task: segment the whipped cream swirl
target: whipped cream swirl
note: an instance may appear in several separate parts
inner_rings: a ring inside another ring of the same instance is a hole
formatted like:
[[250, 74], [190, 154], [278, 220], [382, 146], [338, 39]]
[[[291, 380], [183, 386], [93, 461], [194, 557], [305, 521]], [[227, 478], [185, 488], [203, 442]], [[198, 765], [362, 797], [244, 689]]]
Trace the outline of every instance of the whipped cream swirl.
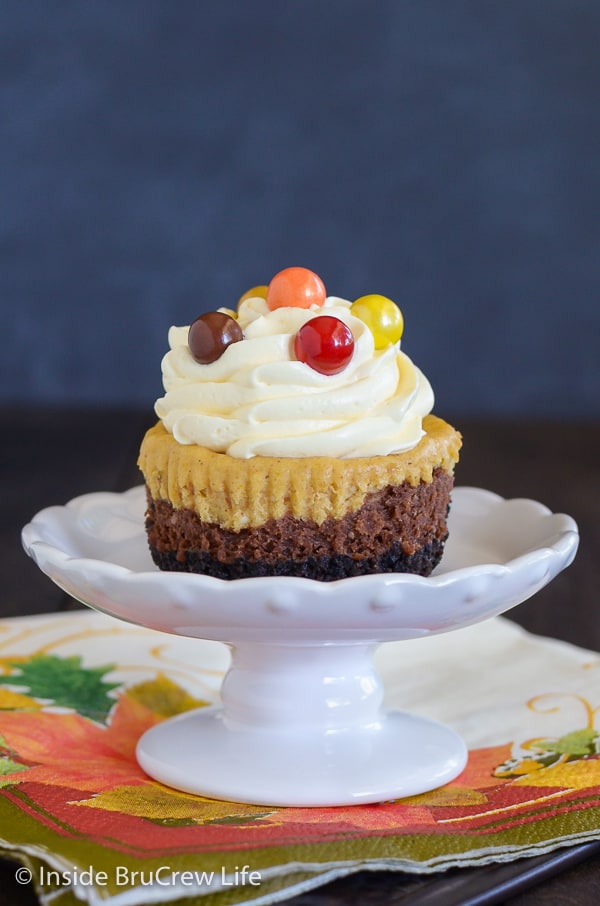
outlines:
[[[385, 455], [412, 449], [423, 436], [422, 418], [433, 409], [433, 392], [426, 377], [399, 348], [400, 343], [376, 351], [372, 333], [364, 323], [350, 313], [350, 301], [328, 296], [323, 306], [306, 309], [287, 307], [271, 311], [263, 298], [247, 298], [239, 307], [238, 317], [245, 339], [228, 346], [220, 358], [209, 364], [199, 364], [193, 358], [187, 345], [188, 327], [172, 327], [169, 332], [170, 350], [161, 361], [165, 395], [156, 402], [155, 411], [165, 427], [180, 444], [196, 444], [240, 458], [259, 456], [288, 457], [325, 456], [339, 458]], [[321, 314], [333, 315], [346, 323], [353, 333], [355, 344], [351, 361], [343, 371], [334, 375], [323, 375], [293, 357], [294, 336], [305, 322]]]

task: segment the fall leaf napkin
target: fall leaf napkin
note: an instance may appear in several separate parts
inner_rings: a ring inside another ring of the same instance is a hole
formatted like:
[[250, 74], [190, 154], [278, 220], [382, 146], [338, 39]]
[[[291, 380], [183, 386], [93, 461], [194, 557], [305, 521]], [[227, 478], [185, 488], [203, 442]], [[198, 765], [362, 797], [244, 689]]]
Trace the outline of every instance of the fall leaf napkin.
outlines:
[[42, 902], [67, 906], [82, 902], [120, 906], [155, 903], [203, 904], [268, 903], [365, 867], [423, 873], [532, 855], [600, 837], [600, 735], [596, 727], [600, 704], [600, 656], [560, 642], [532, 636], [502, 617], [446, 635], [382, 645], [375, 656], [390, 708], [406, 708], [452, 725], [470, 748], [467, 767], [457, 779], [441, 789], [407, 799], [375, 805], [311, 809], [263, 807], [211, 800], [174, 791], [150, 779], [137, 765], [134, 748], [141, 733], [164, 718], [218, 700], [219, 686], [229, 661], [228, 649], [217, 643], [180, 638], [125, 624], [89, 611], [0, 621], [0, 849], [15, 862], [16, 883], [33, 884]]

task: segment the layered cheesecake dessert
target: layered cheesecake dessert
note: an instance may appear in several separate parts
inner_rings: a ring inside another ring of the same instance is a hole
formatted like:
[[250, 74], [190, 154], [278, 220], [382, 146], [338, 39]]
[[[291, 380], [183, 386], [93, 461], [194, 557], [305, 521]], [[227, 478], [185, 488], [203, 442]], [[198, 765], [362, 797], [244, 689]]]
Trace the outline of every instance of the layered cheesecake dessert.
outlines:
[[155, 406], [158, 421], [143, 438], [139, 459], [147, 490], [146, 528], [152, 557], [160, 569], [197, 572], [223, 579], [291, 575], [326, 581], [378, 572], [409, 572], [427, 576], [440, 561], [447, 536], [447, 517], [461, 437], [451, 425], [431, 413], [434, 397], [428, 380], [400, 348], [403, 325], [402, 311], [389, 299], [373, 294], [351, 302], [328, 294], [319, 276], [303, 268], [289, 268], [276, 275], [268, 286], [256, 287], [243, 295], [235, 309], [223, 308], [201, 315], [188, 327], [172, 327], [162, 369], [165, 393]]

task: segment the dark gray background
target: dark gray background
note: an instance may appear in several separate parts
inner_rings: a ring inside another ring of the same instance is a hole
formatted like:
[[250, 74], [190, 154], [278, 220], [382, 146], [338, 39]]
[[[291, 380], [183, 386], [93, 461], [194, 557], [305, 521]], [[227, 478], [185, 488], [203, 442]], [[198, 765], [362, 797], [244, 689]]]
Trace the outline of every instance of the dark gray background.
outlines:
[[434, 383], [439, 413], [587, 417], [600, 415], [600, 214], [600, 3], [596, 0], [188, 0], [13, 1], [0, 3], [0, 188], [2, 344], [0, 390], [2, 401], [151, 405], [160, 390], [159, 365], [170, 323], [188, 323], [201, 311], [232, 304], [248, 286], [266, 282], [281, 268], [298, 263], [318, 271], [330, 293], [350, 297], [381, 291], [401, 304], [407, 322], [403, 346]]

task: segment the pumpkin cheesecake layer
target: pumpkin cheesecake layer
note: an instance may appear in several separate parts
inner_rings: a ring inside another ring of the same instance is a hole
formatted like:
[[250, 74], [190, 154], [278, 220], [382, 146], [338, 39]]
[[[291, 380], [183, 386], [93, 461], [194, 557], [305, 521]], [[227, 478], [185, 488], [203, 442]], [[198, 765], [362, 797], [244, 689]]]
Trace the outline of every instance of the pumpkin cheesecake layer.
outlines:
[[204, 523], [214, 524], [233, 532], [264, 525], [268, 520], [279, 520], [288, 516], [320, 525], [327, 519], [339, 520], [362, 507], [368, 494], [406, 483], [412, 487], [431, 482], [437, 467], [451, 474], [457, 461], [461, 442], [460, 434], [446, 422], [429, 414], [423, 421], [425, 435], [417, 446], [407, 452], [382, 456], [341, 459], [325, 457], [285, 458], [259, 456], [249, 459], [240, 459], [199, 446], [179, 444], [159, 422], [145, 434], [138, 461], [152, 500], [169, 502], [176, 510], [192, 511]]
[[194, 445], [180, 445], [159, 423], [148, 431], [142, 444], [139, 463], [147, 484], [148, 502], [146, 524], [152, 556], [161, 569], [198, 572], [222, 578], [270, 575], [294, 575], [329, 580], [375, 572], [410, 572], [428, 575], [440, 560], [447, 535], [447, 513], [461, 438], [454, 428], [434, 416], [424, 418], [425, 435], [414, 449], [401, 454], [340, 460], [326, 457], [238, 459]]

